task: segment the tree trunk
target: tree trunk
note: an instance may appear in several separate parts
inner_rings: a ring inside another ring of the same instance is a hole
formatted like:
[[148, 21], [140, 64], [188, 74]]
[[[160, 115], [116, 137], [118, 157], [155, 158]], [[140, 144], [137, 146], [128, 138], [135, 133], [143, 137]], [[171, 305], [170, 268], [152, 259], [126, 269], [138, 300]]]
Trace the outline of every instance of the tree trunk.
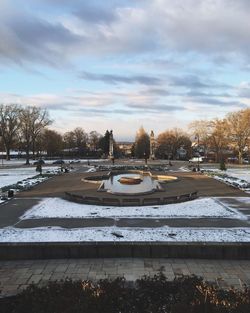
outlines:
[[33, 139], [32, 144], [32, 156], [34, 160], [35, 158], [35, 142]]
[[6, 147], [6, 160], [9, 161], [10, 159], [10, 148], [8, 147]]
[[29, 159], [30, 161], [29, 148], [27, 148], [26, 151], [26, 165], [29, 165], [30, 164]]
[[238, 153], [239, 164], [242, 164], [242, 152], [240, 149]]
[[218, 163], [219, 159], [219, 151], [220, 150], [216, 149], [215, 158], [215, 162]]

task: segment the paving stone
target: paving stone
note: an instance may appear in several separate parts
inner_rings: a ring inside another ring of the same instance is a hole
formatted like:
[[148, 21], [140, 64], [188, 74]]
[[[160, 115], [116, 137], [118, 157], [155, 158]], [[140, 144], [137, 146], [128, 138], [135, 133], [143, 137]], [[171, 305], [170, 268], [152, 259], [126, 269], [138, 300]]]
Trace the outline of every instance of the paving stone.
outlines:
[[20, 261], [0, 262], [0, 280], [3, 291], [8, 294], [12, 294], [26, 287], [33, 282], [40, 285], [48, 281], [59, 280], [69, 278], [73, 280], [86, 280], [88, 279], [97, 280], [101, 278], [109, 278], [113, 279], [119, 276], [123, 276], [129, 280], [135, 280], [146, 274], [152, 276], [163, 270], [168, 280], [173, 280], [176, 276], [193, 274], [204, 277], [205, 280], [211, 281], [221, 287], [228, 289], [231, 285], [241, 289], [244, 283], [250, 285], [250, 261], [195, 260], [175, 259], [120, 259], [89, 259], [57, 260], [24, 262]]
[[60, 272], [64, 273], [67, 269], [68, 267], [68, 265], [66, 264], [61, 264], [57, 266], [54, 271], [55, 273]]
[[43, 275], [39, 274], [37, 275], [31, 275], [30, 279], [28, 280], [28, 284], [35, 283], [33, 284], [38, 284], [41, 279], [42, 279]]

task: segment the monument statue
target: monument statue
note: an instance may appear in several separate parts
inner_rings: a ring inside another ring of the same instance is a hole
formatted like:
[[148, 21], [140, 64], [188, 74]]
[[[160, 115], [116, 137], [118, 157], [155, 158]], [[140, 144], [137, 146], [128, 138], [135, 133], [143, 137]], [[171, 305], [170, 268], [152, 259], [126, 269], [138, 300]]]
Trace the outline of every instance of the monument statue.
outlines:
[[155, 159], [155, 141], [154, 134], [153, 130], [151, 130], [150, 139], [150, 159]]
[[112, 159], [114, 158], [114, 146], [113, 135], [113, 131], [111, 130], [109, 134], [109, 158]]

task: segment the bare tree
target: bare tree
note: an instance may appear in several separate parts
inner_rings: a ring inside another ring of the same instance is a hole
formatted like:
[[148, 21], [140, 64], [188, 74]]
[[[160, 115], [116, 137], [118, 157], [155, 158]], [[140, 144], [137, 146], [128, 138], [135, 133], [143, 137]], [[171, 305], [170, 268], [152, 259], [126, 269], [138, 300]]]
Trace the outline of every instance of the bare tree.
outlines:
[[78, 152], [80, 155], [83, 154], [84, 150], [86, 149], [88, 140], [88, 136], [87, 134], [82, 128], [78, 127], [74, 129], [73, 132], [75, 147], [77, 148]]
[[246, 110], [242, 110], [228, 114], [227, 117], [226, 122], [227, 120], [227, 125], [228, 135], [233, 148], [235, 148], [238, 152], [238, 156], [239, 162], [241, 165], [244, 150], [246, 147], [248, 143], [250, 136], [250, 109], [244, 109]]
[[99, 141], [102, 136], [96, 131], [91, 131], [89, 134], [89, 141], [90, 147], [92, 151], [96, 151], [97, 150]]
[[88, 140], [88, 135], [81, 127], [77, 127], [72, 131], [66, 132], [63, 137], [64, 145], [67, 150], [72, 153], [72, 157], [74, 151], [77, 151], [78, 155], [82, 155], [87, 146]]
[[172, 156], [174, 159], [177, 155], [177, 150], [182, 147], [187, 151], [187, 154], [189, 154], [191, 147], [191, 142], [188, 135], [184, 133], [181, 129], [176, 128], [171, 130], [167, 130], [159, 134], [157, 141], [158, 144], [156, 153], [159, 158], [169, 158], [169, 160]]
[[23, 138], [26, 154], [26, 164], [29, 164], [30, 157], [30, 153], [31, 147], [34, 152], [35, 148], [35, 143], [36, 139], [41, 132], [44, 128], [52, 123], [52, 122], [49, 118], [47, 110], [44, 110], [38, 107], [33, 106], [29, 106], [24, 108], [20, 111], [20, 129], [22, 140]]
[[137, 131], [135, 141], [135, 153], [136, 157], [141, 158], [148, 158], [150, 153], [150, 140], [149, 136], [145, 131], [143, 127], [139, 127], [141, 128]]
[[215, 119], [209, 122], [211, 132], [209, 136], [209, 140], [208, 141], [210, 145], [210, 147], [214, 149], [216, 154], [216, 162], [220, 161], [221, 163], [223, 156], [222, 157], [223, 149], [227, 148], [229, 142], [228, 139], [227, 121], [225, 119], [221, 120], [219, 119]]
[[14, 147], [13, 146], [16, 140], [18, 128], [19, 128], [19, 118], [20, 108], [18, 105], [14, 104], [5, 105], [1, 104], [0, 107], [0, 130], [2, 138], [6, 153], [6, 160], [10, 160], [10, 149]]
[[190, 131], [191, 129], [190, 135], [194, 137], [199, 137], [199, 142], [204, 148], [204, 152], [205, 156], [207, 156], [209, 144], [210, 143], [211, 127], [211, 122], [207, 120], [196, 120], [198, 121], [194, 121], [189, 125]]
[[58, 156], [61, 154], [63, 146], [63, 139], [61, 134], [53, 130], [49, 129], [44, 129], [44, 130], [40, 135], [39, 137], [41, 137], [41, 149], [47, 152], [47, 156], [51, 157]]

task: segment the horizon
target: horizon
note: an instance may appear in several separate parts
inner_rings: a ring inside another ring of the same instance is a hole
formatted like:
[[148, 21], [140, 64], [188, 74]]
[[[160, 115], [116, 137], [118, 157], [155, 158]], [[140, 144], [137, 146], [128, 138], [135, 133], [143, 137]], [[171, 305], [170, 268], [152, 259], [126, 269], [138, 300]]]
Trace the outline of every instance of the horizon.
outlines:
[[153, 130], [156, 135], [163, 131], [177, 127], [187, 131], [189, 123], [195, 120], [218, 118], [224, 117], [227, 113], [250, 107], [250, 88], [249, 75], [250, 65], [249, 48], [250, 22], [249, 18], [250, 2], [243, 0], [234, 1], [230, 0], [191, 0], [183, 1], [160, 0], [122, 1], [112, 0], [107, 3], [99, 0], [80, 2], [76, 1], [40, 0], [35, 1], [2, 0], [0, 4], [0, 32], [2, 40], [0, 44], [0, 64], [1, 74], [0, 103], [18, 103], [24, 105], [36, 105], [48, 110], [54, 122], [50, 128], [63, 133], [80, 126], [88, 133], [94, 129], [103, 135], [107, 129], [113, 129], [116, 141], [133, 141], [137, 130], [142, 125], [147, 132]]

